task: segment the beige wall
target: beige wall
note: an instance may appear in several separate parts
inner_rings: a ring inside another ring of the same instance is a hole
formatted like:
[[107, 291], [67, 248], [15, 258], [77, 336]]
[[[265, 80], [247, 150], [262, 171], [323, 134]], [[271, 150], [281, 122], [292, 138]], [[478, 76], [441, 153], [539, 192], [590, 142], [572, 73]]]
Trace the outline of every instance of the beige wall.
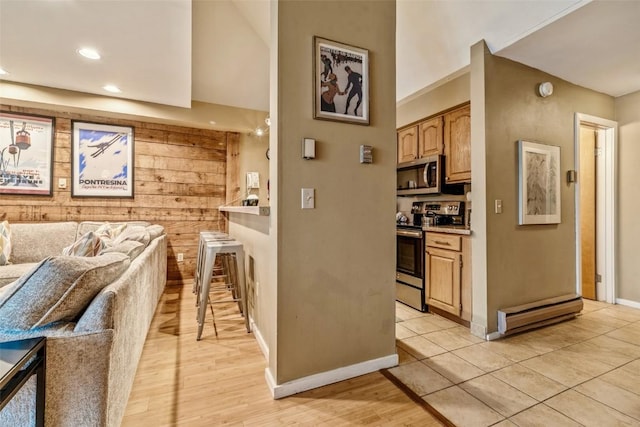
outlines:
[[[487, 326], [489, 333], [497, 329], [497, 309], [575, 292], [576, 287], [575, 260], [575, 218], [574, 187], [567, 184], [564, 178], [567, 170], [574, 169], [574, 113], [579, 112], [611, 120], [614, 118], [614, 101], [612, 97], [577, 86], [535, 69], [485, 52], [484, 63], [485, 104], [486, 206], [486, 222]], [[517, 142], [520, 138], [561, 147], [561, 224], [518, 226], [518, 195]], [[550, 80], [554, 86], [554, 94], [546, 99], [536, 95], [537, 83]], [[503, 214], [495, 214], [493, 208], [495, 199], [503, 200]]]
[[402, 101], [397, 104], [396, 115], [396, 119], [397, 129], [436, 114], [455, 106], [469, 101], [470, 97], [470, 75], [468, 72], [456, 77], [450, 78], [446, 78], [442, 81], [435, 84], [433, 89], [411, 97]]
[[251, 133], [249, 134], [242, 134], [240, 138], [238, 167], [239, 173], [240, 193], [244, 199], [247, 193], [246, 178], [247, 172], [259, 172], [260, 188], [251, 190], [249, 194], [254, 194], [259, 196], [259, 205], [264, 206], [269, 205], [267, 186], [269, 179], [269, 161], [266, 157], [266, 152], [269, 146], [269, 135], [258, 136]]
[[[288, 1], [278, 4], [277, 163], [277, 203], [277, 358], [271, 357], [270, 370], [278, 384], [311, 375], [395, 354], [394, 310], [395, 246], [394, 214], [395, 184], [395, 1], [362, 2]], [[312, 119], [312, 40], [315, 35], [369, 49], [370, 55], [370, 127]], [[303, 137], [316, 138], [317, 159], [302, 160], [300, 142]], [[300, 210], [302, 187], [316, 188], [316, 209]], [[359, 164], [359, 148], [361, 144], [373, 145], [374, 164]]]
[[[265, 112], [193, 101], [191, 108], [183, 108], [84, 93], [4, 81], [0, 81], [0, 98], [5, 102], [13, 105], [40, 108], [64, 107], [67, 112], [98, 114], [105, 117], [124, 119], [147, 121], [199, 128], [243, 132], [252, 132], [257, 126], [264, 126]], [[215, 120], [215, 124], [210, 123]]]
[[618, 124], [619, 135], [617, 157], [618, 161], [617, 178], [618, 191], [617, 210], [617, 245], [616, 250], [617, 266], [617, 298], [640, 303], [640, 263], [638, 263], [638, 254], [640, 254], [640, 223], [639, 219], [640, 205], [640, 193], [637, 186], [640, 181], [640, 168], [638, 167], [640, 158], [640, 91], [615, 99], [616, 120]]

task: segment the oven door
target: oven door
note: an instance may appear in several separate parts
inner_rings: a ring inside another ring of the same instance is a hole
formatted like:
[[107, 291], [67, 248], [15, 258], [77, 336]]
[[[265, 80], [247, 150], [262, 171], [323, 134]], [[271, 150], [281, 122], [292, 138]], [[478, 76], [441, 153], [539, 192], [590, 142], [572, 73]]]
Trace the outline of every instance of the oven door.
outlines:
[[401, 273], [419, 279], [424, 279], [424, 274], [423, 268], [424, 262], [424, 253], [425, 249], [423, 245], [423, 234], [422, 230], [411, 230], [397, 229], [397, 261], [396, 265], [397, 273]]

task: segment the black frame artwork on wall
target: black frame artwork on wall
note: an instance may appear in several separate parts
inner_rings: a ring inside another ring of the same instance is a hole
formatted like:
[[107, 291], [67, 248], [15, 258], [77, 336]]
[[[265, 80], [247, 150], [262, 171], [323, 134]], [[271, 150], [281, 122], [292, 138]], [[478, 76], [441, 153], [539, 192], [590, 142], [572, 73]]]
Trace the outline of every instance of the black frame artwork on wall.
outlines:
[[72, 125], [72, 169], [72, 197], [107, 197], [134, 198], [134, 128], [129, 126], [111, 125], [73, 120]]
[[369, 125], [369, 50], [314, 36], [313, 73], [314, 119], [330, 120], [365, 125]]
[[55, 118], [46, 116], [0, 111], [0, 194], [11, 195], [28, 195], [51, 196], [52, 190], [54, 155], [54, 140]]

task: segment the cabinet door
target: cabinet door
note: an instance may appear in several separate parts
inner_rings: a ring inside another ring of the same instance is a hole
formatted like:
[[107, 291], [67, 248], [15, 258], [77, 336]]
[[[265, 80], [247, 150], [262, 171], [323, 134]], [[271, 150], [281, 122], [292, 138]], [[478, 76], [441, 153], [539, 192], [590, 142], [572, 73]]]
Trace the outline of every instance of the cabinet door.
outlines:
[[451, 112], [445, 115], [445, 134], [444, 139], [446, 162], [446, 179], [447, 183], [471, 182], [471, 135], [470, 106], [467, 106]]
[[451, 251], [428, 247], [426, 253], [426, 276], [427, 284], [426, 288], [427, 294], [427, 304], [443, 310], [460, 317], [461, 307], [460, 295], [461, 281], [461, 271], [460, 252]]
[[399, 131], [397, 135], [398, 153], [398, 163], [402, 163], [412, 161], [418, 159], [418, 126], [412, 126], [412, 127]]
[[438, 155], [443, 154], [443, 118], [440, 116], [421, 123], [418, 126], [418, 155], [420, 158], [433, 155]]

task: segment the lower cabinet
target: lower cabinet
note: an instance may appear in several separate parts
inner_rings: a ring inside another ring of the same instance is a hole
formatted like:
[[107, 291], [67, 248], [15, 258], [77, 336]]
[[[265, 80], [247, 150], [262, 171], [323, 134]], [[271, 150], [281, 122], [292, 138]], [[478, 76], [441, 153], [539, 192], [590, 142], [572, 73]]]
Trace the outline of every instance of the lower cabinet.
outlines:
[[471, 321], [470, 250], [470, 238], [457, 235], [427, 232], [426, 237], [425, 271], [426, 275], [426, 304], [450, 313], [467, 321]]

